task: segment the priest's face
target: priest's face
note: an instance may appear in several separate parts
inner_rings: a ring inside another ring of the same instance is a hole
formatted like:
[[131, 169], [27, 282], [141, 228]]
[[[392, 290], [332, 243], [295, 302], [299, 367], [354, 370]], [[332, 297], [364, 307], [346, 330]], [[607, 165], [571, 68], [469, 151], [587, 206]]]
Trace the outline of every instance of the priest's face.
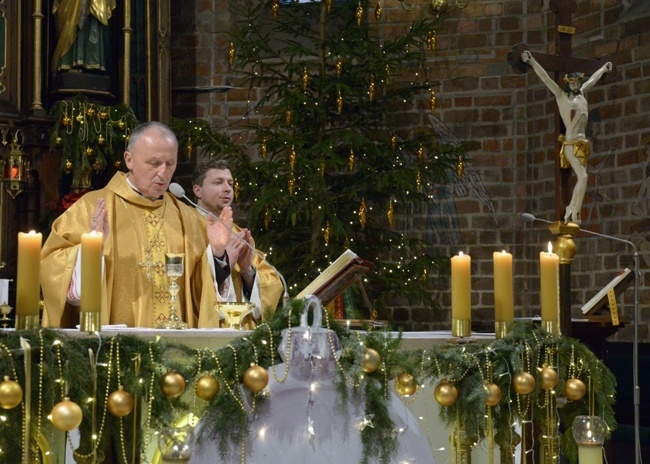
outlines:
[[219, 215], [225, 206], [231, 205], [234, 193], [233, 188], [234, 181], [230, 169], [211, 169], [206, 172], [205, 178], [201, 186], [195, 185], [193, 188], [199, 205], [217, 215]]
[[156, 199], [161, 198], [168, 188], [177, 165], [177, 156], [178, 146], [176, 141], [165, 134], [154, 129], [142, 134], [124, 155], [126, 165], [129, 170], [129, 179], [135, 188], [145, 197], [149, 199]]

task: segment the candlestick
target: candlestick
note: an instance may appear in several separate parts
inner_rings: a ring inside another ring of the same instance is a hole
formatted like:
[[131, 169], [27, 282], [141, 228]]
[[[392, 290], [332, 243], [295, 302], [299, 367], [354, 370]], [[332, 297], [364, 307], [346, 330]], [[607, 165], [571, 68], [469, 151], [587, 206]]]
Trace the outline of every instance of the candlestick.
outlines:
[[514, 317], [513, 292], [513, 282], [512, 255], [504, 250], [501, 252], [493, 252], [494, 281], [495, 328], [495, 338], [502, 338], [508, 333], [512, 324]]
[[85, 331], [90, 333], [101, 330], [101, 292], [102, 270], [103, 238], [103, 233], [94, 230], [88, 233], [82, 233], [81, 238], [81, 285], [80, 326], [80, 330]]
[[452, 335], [459, 337], [468, 337], [471, 333], [471, 257], [460, 252], [459, 254], [451, 258], [451, 301], [452, 323]]
[[32, 230], [28, 233], [18, 232], [18, 250], [16, 300], [16, 319], [15, 326], [17, 330], [26, 329], [32, 329], [38, 327], [40, 300], [40, 254], [42, 242], [42, 234]]
[[540, 252], [540, 299], [542, 326], [548, 331], [556, 335], [560, 335], [559, 326], [559, 259], [558, 255], [552, 252], [552, 245], [549, 241], [547, 252]]

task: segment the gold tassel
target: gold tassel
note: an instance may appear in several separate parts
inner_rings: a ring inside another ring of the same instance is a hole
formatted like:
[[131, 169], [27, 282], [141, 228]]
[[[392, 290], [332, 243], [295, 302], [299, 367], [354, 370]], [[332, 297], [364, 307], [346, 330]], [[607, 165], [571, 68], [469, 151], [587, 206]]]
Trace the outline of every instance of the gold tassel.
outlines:
[[359, 222], [361, 226], [362, 230], [364, 230], [367, 222], [367, 216], [368, 212], [367, 207], [365, 202], [365, 198], [364, 199], [363, 197], [360, 205], [358, 214], [359, 216]]
[[355, 164], [355, 157], [354, 150], [352, 149], [350, 149], [348, 160], [348, 167], [351, 172], [354, 170]]

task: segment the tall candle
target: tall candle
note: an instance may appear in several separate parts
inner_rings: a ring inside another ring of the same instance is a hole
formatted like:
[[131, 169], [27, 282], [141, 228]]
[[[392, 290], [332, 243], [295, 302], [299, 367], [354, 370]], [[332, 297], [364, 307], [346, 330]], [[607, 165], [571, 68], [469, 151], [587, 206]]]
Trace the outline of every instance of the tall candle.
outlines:
[[471, 320], [471, 257], [460, 252], [459, 254], [451, 258], [451, 298], [452, 320]]
[[558, 255], [552, 252], [552, 245], [549, 241], [547, 252], [543, 251], [540, 254], [540, 295], [541, 315], [542, 321], [552, 321], [559, 322], [559, 259]]
[[601, 445], [594, 445], [590, 446], [578, 445], [578, 460], [579, 464], [603, 464], [603, 449]]
[[83, 233], [81, 236], [81, 303], [80, 311], [84, 312], [99, 312], [101, 309], [101, 291], [103, 234], [92, 230], [90, 233]]
[[40, 284], [40, 254], [42, 243], [42, 234], [32, 230], [28, 233], [18, 232], [18, 246], [16, 294], [16, 316], [39, 316]]
[[495, 322], [512, 322], [514, 318], [513, 297], [513, 282], [512, 255], [504, 250], [503, 252], [493, 252], [494, 284]]

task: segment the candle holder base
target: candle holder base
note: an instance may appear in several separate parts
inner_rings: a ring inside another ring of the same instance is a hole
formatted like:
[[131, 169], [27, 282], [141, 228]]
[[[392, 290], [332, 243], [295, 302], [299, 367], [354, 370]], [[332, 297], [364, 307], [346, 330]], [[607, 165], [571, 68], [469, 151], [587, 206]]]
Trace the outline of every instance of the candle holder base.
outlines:
[[457, 337], [466, 338], [471, 336], [471, 320], [452, 319], [452, 336]]
[[178, 330], [183, 329], [188, 329], [189, 325], [181, 320], [177, 317], [172, 318], [170, 317], [171, 318], [161, 323], [158, 327], [158, 328], [165, 329], [174, 329]]
[[549, 333], [555, 336], [561, 336], [560, 326], [558, 321], [554, 321], [542, 320], [541, 323], [541, 327]]
[[80, 311], [80, 331], [89, 333], [100, 332], [101, 330], [101, 312]]
[[506, 337], [510, 332], [512, 328], [512, 322], [496, 321], [495, 322], [495, 338], [497, 339], [501, 339]]
[[15, 315], [15, 330], [27, 330], [38, 329], [40, 326], [39, 319], [39, 315]]

